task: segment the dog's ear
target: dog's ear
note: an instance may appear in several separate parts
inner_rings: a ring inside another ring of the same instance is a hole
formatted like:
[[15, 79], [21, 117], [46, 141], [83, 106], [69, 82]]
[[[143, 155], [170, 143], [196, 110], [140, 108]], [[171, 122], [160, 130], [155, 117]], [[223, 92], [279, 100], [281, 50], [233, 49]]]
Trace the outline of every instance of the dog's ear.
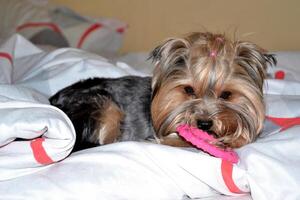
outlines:
[[162, 45], [160, 45], [156, 47], [150, 52], [148, 59], [148, 60], [152, 60], [153, 63], [154, 61], [154, 63], [160, 60], [161, 58], [161, 51]]
[[163, 51], [173, 39], [169, 39], [165, 41], [153, 49], [150, 53], [148, 60], [152, 60], [153, 63], [156, 63], [160, 61], [162, 57]]
[[186, 68], [186, 64], [190, 46], [190, 42], [183, 38], [172, 38], [168, 39], [154, 49], [151, 53], [149, 59], [153, 59], [152, 60], [155, 66], [152, 78], [152, 98], [155, 96], [161, 87], [163, 81], [171, 80], [174, 81], [174, 74], [182, 74]]
[[187, 49], [189, 48], [190, 44], [188, 41], [183, 38], [171, 38], [166, 40], [161, 44], [155, 48], [154, 49], [150, 54], [149, 59], [152, 59], [153, 63], [156, 65], [160, 64], [161, 68], [164, 64], [165, 65], [169, 67], [173, 66], [177, 66], [181, 65], [185, 63], [185, 58], [187, 54]]
[[276, 65], [277, 62], [275, 56], [272, 54], [267, 53], [266, 51], [255, 44], [250, 42], [242, 42], [240, 41], [235, 43], [235, 56], [234, 61], [244, 69], [252, 79], [259, 87], [260, 88], [262, 88], [263, 84], [263, 82], [266, 76], [266, 72], [268, 65]]
[[182, 38], [171, 38], [166, 40], [161, 44], [154, 49], [150, 54], [149, 60], [151, 58], [155, 66], [154, 72], [153, 74], [152, 81], [153, 95], [155, 95], [161, 85], [162, 80], [168, 80], [169, 77], [173, 77], [174, 73], [182, 72], [184, 68], [189, 50], [190, 44], [186, 39]]
[[277, 60], [275, 54], [265, 53], [264, 52], [264, 56], [267, 63], [271, 66], [275, 66], [277, 64]]

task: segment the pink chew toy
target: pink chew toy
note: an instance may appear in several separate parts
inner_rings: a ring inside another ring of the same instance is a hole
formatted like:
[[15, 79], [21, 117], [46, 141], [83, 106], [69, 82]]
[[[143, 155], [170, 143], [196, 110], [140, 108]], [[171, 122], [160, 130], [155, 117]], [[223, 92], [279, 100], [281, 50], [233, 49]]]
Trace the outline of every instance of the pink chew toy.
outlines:
[[183, 124], [185, 125], [179, 125], [177, 128], [178, 133], [189, 142], [193, 144], [195, 146], [199, 148], [213, 156], [226, 160], [232, 163], [237, 163], [239, 159], [237, 153], [232, 150], [228, 149], [223, 149], [210, 144], [210, 142], [214, 142], [216, 139], [212, 136], [210, 135], [206, 132], [196, 128]]

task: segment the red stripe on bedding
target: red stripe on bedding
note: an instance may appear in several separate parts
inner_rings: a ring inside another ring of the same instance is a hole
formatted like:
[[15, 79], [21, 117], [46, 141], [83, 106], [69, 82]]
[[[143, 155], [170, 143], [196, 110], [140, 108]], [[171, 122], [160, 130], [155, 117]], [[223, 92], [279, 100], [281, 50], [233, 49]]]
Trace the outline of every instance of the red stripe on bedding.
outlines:
[[81, 48], [83, 44], [83, 43], [90, 34], [94, 31], [102, 27], [104, 25], [97, 23], [96, 24], [92, 24], [89, 28], [87, 28], [80, 38], [78, 44], [77, 43], [77, 48]]
[[30, 23], [26, 23], [21, 25], [16, 28], [17, 31], [20, 31], [27, 28], [42, 27], [47, 27], [54, 31], [55, 32], [62, 34], [60, 33], [62, 33], [60, 29], [57, 25], [53, 23], [41, 22], [28, 22]]
[[296, 125], [300, 125], [300, 117], [290, 118], [281, 118], [266, 116], [266, 120], [267, 119], [271, 121], [282, 128], [279, 130], [281, 131], [285, 130], [291, 127]]
[[222, 160], [221, 167], [222, 176], [225, 183], [230, 192], [235, 193], [239, 193], [237, 194], [245, 193], [239, 189], [236, 185], [233, 180], [232, 174], [233, 170], [233, 164], [225, 160]]
[[123, 33], [124, 33], [126, 28], [125, 27], [121, 27], [115, 30], [117, 31], [117, 32], [122, 34]]
[[13, 64], [13, 59], [11, 55], [7, 53], [3, 52], [0, 52], [0, 57], [7, 59], [10, 63], [12, 66]]
[[54, 162], [47, 154], [47, 153], [44, 148], [42, 144], [43, 144], [44, 140], [44, 138], [37, 138], [39, 139], [32, 140], [30, 144], [31, 147], [33, 152], [34, 157], [38, 163], [45, 165], [50, 164]]

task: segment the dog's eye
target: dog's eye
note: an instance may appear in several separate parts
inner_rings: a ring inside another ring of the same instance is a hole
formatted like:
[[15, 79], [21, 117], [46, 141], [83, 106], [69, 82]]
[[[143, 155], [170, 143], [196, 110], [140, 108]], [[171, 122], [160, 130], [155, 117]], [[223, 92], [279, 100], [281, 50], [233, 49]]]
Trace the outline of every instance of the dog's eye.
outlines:
[[228, 100], [232, 95], [233, 94], [229, 91], [223, 91], [219, 97], [220, 98], [226, 100]]
[[194, 89], [190, 86], [185, 86], [184, 89], [185, 93], [189, 95], [194, 95]]
[[185, 63], [185, 62], [184, 58], [180, 57], [175, 61], [175, 65], [180, 66], [180, 65], [184, 65]]

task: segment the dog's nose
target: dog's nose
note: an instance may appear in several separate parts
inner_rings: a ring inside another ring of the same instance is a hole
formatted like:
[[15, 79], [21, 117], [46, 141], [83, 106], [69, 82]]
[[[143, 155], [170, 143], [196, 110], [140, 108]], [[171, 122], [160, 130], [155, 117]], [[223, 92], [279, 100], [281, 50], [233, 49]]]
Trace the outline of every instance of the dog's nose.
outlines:
[[211, 120], [198, 120], [197, 123], [198, 128], [205, 131], [211, 130], [210, 129], [213, 125], [213, 121]]

